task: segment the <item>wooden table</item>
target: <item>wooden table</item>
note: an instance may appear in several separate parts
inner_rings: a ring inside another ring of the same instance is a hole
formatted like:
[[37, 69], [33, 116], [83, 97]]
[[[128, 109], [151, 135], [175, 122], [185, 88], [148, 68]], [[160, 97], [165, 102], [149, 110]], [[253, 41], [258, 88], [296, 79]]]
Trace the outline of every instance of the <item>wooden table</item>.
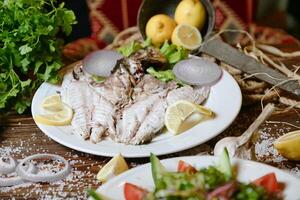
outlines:
[[[46, 136], [35, 124], [30, 114], [21, 115], [10, 114], [0, 119], [0, 157], [5, 156], [12, 156], [18, 159], [37, 153], [51, 153], [60, 155], [66, 158], [72, 166], [72, 173], [65, 180], [50, 184], [46, 183], [40, 183], [34, 184], [28, 183], [20, 186], [0, 188], [0, 199], [10, 199], [13, 197], [16, 199], [51, 199], [55, 198], [60, 199], [86, 199], [85, 189], [90, 188], [96, 189], [100, 184], [96, 179], [96, 175], [99, 170], [110, 158], [90, 155], [70, 149], [59, 144]], [[256, 138], [249, 148], [253, 159], [280, 167], [300, 176], [300, 162], [291, 162], [284, 159], [278, 161], [274, 158], [279, 156], [275, 154], [272, 146], [267, 146], [268, 152], [257, 152], [261, 146], [258, 146], [264, 138], [260, 138], [260, 135], [268, 134], [272, 137], [277, 137], [291, 130], [299, 129], [300, 125], [300, 110], [293, 109], [288, 112], [272, 116], [270, 120], [280, 121], [281, 123], [273, 124], [264, 123], [256, 135]], [[230, 135], [239, 135], [244, 132], [261, 111], [260, 103], [247, 106], [243, 106], [237, 118], [229, 128], [217, 137], [206, 143], [189, 150], [161, 157], [161, 158], [203, 154], [211, 154], [215, 143], [221, 138]], [[128, 163], [131, 167], [150, 161], [147, 157], [142, 159], [127, 159]], [[300, 58], [287, 60], [291, 64], [299, 64]], [[295, 49], [295, 47], [285, 47], [289, 50]], [[288, 125], [281, 122], [288, 122], [293, 125]]]

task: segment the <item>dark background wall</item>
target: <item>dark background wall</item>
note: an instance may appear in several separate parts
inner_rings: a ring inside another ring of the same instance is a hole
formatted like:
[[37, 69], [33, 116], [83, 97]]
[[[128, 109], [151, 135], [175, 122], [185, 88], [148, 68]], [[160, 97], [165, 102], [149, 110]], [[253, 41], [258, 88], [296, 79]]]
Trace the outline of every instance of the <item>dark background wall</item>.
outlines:
[[[267, 26], [283, 29], [300, 39], [300, 1], [292, 0], [257, 0], [256, 6], [254, 13], [255, 19], [255, 23]], [[70, 9], [74, 11], [77, 17], [78, 24], [75, 25], [72, 34], [66, 38], [66, 42], [74, 41], [76, 39], [90, 36], [91, 33], [90, 24], [88, 13], [88, 9], [87, 5], [86, 0], [65, 0], [65, 6]], [[119, 2], [114, 0], [110, 0], [112, 4], [113, 3]], [[62, 0], [58, 1], [62, 3]]]

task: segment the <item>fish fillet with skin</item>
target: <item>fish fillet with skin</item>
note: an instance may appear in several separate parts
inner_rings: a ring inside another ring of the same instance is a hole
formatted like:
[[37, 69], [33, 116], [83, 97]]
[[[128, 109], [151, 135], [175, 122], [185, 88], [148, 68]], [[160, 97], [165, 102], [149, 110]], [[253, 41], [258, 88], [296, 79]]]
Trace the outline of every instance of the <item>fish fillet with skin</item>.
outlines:
[[115, 132], [115, 129], [114, 120], [113, 116], [115, 112], [115, 108], [113, 104], [98, 94], [93, 95], [93, 108], [91, 118], [91, 131], [90, 140], [95, 143], [101, 141], [103, 135], [108, 131], [111, 133]]
[[128, 68], [137, 68], [138, 66], [129, 65], [125, 60], [122, 60], [117, 63], [118, 67], [111, 76], [106, 79], [103, 83], [97, 83], [93, 81], [90, 81], [91, 86], [102, 96], [113, 104], [115, 105], [122, 104], [127, 104], [130, 99], [130, 98], [135, 80], [130, 73]]
[[167, 91], [162, 91], [156, 94], [152, 94], [146, 97], [142, 98], [130, 105], [125, 108], [121, 115], [118, 119], [116, 131], [116, 135], [114, 139], [119, 142], [129, 144], [139, 144], [144, 143], [149, 141], [153, 138], [154, 134], [158, 132], [164, 125], [164, 117], [163, 113], [164, 113], [167, 105], [166, 104], [165, 98], [167, 94]]
[[161, 81], [148, 74], [145, 74], [142, 66], [142, 62], [150, 65], [164, 62], [159, 53], [151, 49], [147, 51], [140, 51], [135, 55], [128, 58], [124, 58], [119, 60], [112, 73], [104, 82], [95, 82], [92, 77], [84, 72], [81, 67], [76, 67], [75, 69], [64, 76], [61, 92], [62, 100], [73, 108], [74, 114], [71, 124], [75, 133], [85, 139], [89, 139], [95, 143], [101, 141], [104, 136], [109, 136], [114, 140], [121, 143], [137, 145], [151, 141], [155, 135], [159, 133], [164, 126], [165, 113], [168, 106], [179, 100], [187, 100], [199, 104], [205, 100], [208, 96], [210, 89], [209, 87], [194, 87], [186, 85], [179, 87], [175, 81], [171, 81], [167, 83]]
[[[111, 76], [107, 78], [104, 82], [100, 83], [95, 82], [89, 74], [85, 74], [81, 67], [74, 68], [74, 70], [65, 75], [62, 86], [61, 95], [64, 102], [71, 106], [74, 111], [74, 116], [71, 124], [75, 133], [85, 139], [91, 138], [89, 139], [95, 143], [99, 142], [105, 134], [115, 134], [115, 112], [127, 104], [131, 100], [131, 96], [133, 85], [141, 76], [139, 63], [136, 63], [123, 59], [118, 62], [117, 68]], [[134, 75], [130, 74], [134, 72]]]
[[91, 125], [92, 103], [90, 100], [93, 99], [93, 93], [89, 87], [88, 83], [83, 81], [72, 81], [72, 80], [67, 83], [65, 82], [62, 87], [61, 95], [62, 97], [62, 101], [69, 105], [73, 110], [74, 112], [73, 118], [71, 123], [74, 133], [80, 136], [84, 139], [88, 139], [90, 135]]
[[170, 91], [167, 97], [167, 101], [168, 105], [170, 105], [180, 100], [186, 100], [197, 104], [201, 104], [203, 101], [207, 99], [210, 91], [210, 87], [209, 86], [205, 86], [199, 87], [200, 86], [194, 87], [187, 85]]
[[164, 120], [166, 109], [168, 106], [179, 100], [187, 100], [199, 104], [207, 98], [209, 91], [209, 87], [199, 87], [195, 88], [188, 86], [179, 87], [174, 82], [166, 83], [160, 81], [149, 75], [145, 75], [138, 85], [135, 87], [133, 97], [135, 97], [133, 102], [127, 106], [118, 118], [116, 133], [113, 137], [115, 141], [128, 144], [140, 144], [148, 142], [164, 127]]
[[71, 123], [74, 133], [80, 136], [84, 139], [90, 138], [92, 142], [98, 142], [106, 131], [108, 129], [113, 132], [114, 122], [112, 118], [114, 111], [114, 107], [111, 102], [110, 102], [96, 92], [94, 88], [90, 86], [88, 81], [89, 79], [82, 71], [81, 74], [75, 73], [81, 70], [75, 69], [64, 76], [61, 92], [62, 101], [69, 105], [74, 111], [74, 115]]

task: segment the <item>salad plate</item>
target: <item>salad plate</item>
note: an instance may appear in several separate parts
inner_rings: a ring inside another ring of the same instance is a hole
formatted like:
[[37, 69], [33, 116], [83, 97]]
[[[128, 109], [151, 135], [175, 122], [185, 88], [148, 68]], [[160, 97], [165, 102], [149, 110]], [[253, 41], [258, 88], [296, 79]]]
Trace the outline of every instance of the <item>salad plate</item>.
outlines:
[[[237, 167], [237, 179], [239, 182], [248, 183], [270, 173], [274, 173], [278, 181], [284, 185], [283, 195], [285, 200], [295, 200], [299, 199], [299, 193], [300, 179], [296, 178], [289, 174], [274, 167], [252, 161], [237, 159], [232, 159], [231, 164]], [[118, 176], [113, 178], [103, 185], [98, 188], [97, 192], [108, 199], [115, 200], [119, 200], [124, 199], [124, 185], [129, 183], [150, 191], [154, 190], [154, 183], [151, 170], [151, 163], [149, 163], [132, 169]], [[161, 161], [162, 165], [169, 171], [178, 171], [177, 167], [180, 160], [191, 165], [197, 169], [204, 168], [211, 166], [215, 166], [218, 162], [219, 157], [207, 156], [191, 156], [187, 157], [181, 157], [166, 159]]]
[[[188, 149], [203, 143], [218, 135], [231, 124], [238, 114], [240, 110], [242, 101], [242, 97], [240, 89], [233, 77], [223, 69], [223, 74], [220, 80], [214, 85], [212, 87], [208, 98], [204, 104], [204, 106], [212, 110], [216, 115], [213, 119], [204, 121], [185, 132], [178, 135], [176, 135], [169, 133], [163, 133], [155, 137], [150, 143], [141, 145], [130, 145], [117, 143], [109, 139], [106, 139], [95, 144], [90, 141], [86, 141], [72, 133], [72, 126], [49, 126], [37, 123], [37, 126], [48, 136], [60, 144], [78, 151], [101, 156], [107, 156], [111, 157], [120, 153], [125, 157], [148, 157], [151, 152], [157, 155], [162, 155], [176, 152]], [[57, 85], [53, 85], [48, 83], [43, 83], [36, 92], [33, 98], [31, 110], [33, 116], [40, 114], [40, 105], [46, 97], [60, 92], [61, 87]]]

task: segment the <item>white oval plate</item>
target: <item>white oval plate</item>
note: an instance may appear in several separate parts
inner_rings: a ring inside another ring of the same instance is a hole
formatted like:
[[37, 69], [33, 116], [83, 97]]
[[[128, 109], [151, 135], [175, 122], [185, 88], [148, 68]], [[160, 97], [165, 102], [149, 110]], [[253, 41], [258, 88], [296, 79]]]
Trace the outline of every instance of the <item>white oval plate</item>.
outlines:
[[[230, 74], [223, 70], [222, 79], [211, 87], [211, 91], [207, 100], [204, 105], [208, 108], [215, 112], [216, 116], [214, 119], [204, 121], [183, 133], [175, 136], [170, 133], [161, 134], [154, 138], [149, 144], [139, 145], [129, 145], [117, 143], [111, 140], [107, 139], [95, 144], [89, 141], [85, 141], [72, 133], [72, 129], [71, 126], [50, 126], [39, 124], [36, 125], [48, 136], [60, 144], [79, 151], [96, 155], [105, 156], [114, 156], [120, 153], [125, 157], [148, 157], [151, 152], [157, 155], [162, 155], [176, 152], [188, 149], [203, 143], [216, 136], [219, 134], [231, 124], [236, 117], [240, 110], [242, 99], [240, 88], [236, 82]], [[36, 92], [33, 98], [32, 105], [31, 107], [33, 116], [40, 113], [39, 107], [41, 104], [44, 98], [53, 94], [60, 90], [60, 86], [56, 86], [48, 83], [43, 83]]]
[[[236, 159], [233, 159], [231, 163], [235, 166], [237, 166], [238, 171], [238, 175], [237, 179], [242, 182], [248, 183], [268, 173], [274, 172], [276, 175], [278, 181], [285, 184], [284, 196], [286, 200], [299, 200], [299, 193], [300, 179], [293, 177], [293, 176], [274, 167], [252, 161]], [[134, 168], [110, 180], [106, 183], [98, 188], [97, 191], [109, 199], [114, 200], [120, 200], [124, 199], [123, 190], [124, 184], [126, 182], [135, 184], [149, 190], [150, 191], [154, 189], [154, 185], [151, 172], [151, 168], [150, 164], [146, 164], [141, 166]], [[218, 158], [211, 156], [192, 156], [188, 157], [180, 157], [162, 160], [162, 164], [170, 171], [176, 171], [179, 160], [182, 160], [196, 167], [197, 169], [213, 165], [217, 162]]]

